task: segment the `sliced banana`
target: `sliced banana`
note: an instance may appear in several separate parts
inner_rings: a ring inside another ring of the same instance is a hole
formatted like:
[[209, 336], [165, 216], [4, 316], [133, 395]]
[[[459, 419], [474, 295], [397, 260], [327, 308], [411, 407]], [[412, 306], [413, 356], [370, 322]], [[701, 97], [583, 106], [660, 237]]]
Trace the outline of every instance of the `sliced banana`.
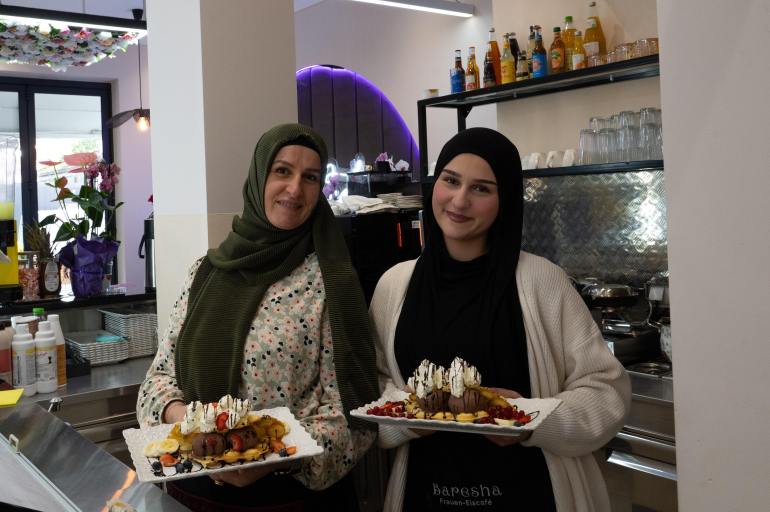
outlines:
[[159, 441], [154, 441], [146, 445], [143, 450], [143, 455], [146, 457], [156, 457], [160, 455], [157, 453]]
[[513, 426], [516, 420], [499, 418], [494, 418], [495, 423], [499, 425], [506, 426]]
[[179, 442], [175, 439], [168, 438], [163, 440], [158, 443], [158, 450], [163, 453], [174, 453], [179, 450]]

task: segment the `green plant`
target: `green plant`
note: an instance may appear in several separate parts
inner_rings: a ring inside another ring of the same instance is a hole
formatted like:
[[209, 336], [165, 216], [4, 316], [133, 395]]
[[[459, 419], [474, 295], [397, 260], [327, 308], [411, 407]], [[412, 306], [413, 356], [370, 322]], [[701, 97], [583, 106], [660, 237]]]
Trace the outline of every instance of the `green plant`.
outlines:
[[[67, 186], [68, 182], [67, 176], [59, 176], [56, 166], [63, 162], [43, 161], [41, 164], [53, 167], [55, 180], [47, 185], [57, 190], [55, 200], [59, 202], [63, 213], [63, 218], [54, 214], [48, 216], [39, 222], [40, 227], [59, 225], [53, 242], [74, 240], [79, 234], [88, 240], [98, 237], [114, 240], [116, 236], [115, 211], [124, 203], [110, 204], [110, 196], [119, 178], [120, 167], [98, 159], [96, 153], [90, 152], [63, 156], [64, 163], [76, 167], [67, 173], [83, 172], [86, 183], [80, 187], [78, 194], [74, 194]], [[79, 206], [79, 213], [71, 217], [65, 204], [66, 199]], [[106, 225], [102, 230], [106, 219]]]
[[40, 259], [53, 259], [53, 246], [50, 239], [50, 235], [47, 230], [36, 222], [31, 223], [33, 224], [24, 224], [25, 239], [30, 249], [38, 253]]

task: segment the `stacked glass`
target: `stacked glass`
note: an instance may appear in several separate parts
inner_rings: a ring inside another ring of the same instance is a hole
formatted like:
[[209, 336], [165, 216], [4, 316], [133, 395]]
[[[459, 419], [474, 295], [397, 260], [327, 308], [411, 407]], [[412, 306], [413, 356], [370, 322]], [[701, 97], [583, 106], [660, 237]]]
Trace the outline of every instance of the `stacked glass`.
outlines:
[[592, 117], [589, 121], [589, 128], [580, 130], [578, 157], [578, 164], [583, 165], [618, 162], [627, 162], [641, 160], [659, 160], [663, 158], [662, 147], [661, 110], [653, 107], [646, 107], [638, 111], [623, 111], [605, 118], [599, 117]]

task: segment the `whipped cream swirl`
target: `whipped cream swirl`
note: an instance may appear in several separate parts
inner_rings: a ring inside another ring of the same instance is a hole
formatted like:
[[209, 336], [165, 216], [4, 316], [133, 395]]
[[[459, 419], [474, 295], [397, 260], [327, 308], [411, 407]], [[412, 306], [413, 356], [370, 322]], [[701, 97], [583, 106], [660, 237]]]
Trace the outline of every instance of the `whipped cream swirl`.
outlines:
[[462, 397], [467, 387], [476, 387], [480, 386], [481, 378], [479, 373], [476, 367], [469, 364], [459, 357], [455, 357], [450, 366], [448, 376], [450, 391], [451, 395], [458, 398]]

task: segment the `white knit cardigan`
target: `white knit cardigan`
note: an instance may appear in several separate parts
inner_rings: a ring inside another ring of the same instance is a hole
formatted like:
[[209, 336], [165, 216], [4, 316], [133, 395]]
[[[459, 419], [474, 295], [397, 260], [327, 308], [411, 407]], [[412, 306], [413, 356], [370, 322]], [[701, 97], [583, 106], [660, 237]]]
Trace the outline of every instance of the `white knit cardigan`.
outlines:
[[[542, 447], [549, 470], [558, 511], [602, 512], [611, 510], [603, 478], [592, 453], [606, 444], [622, 427], [630, 406], [630, 382], [625, 370], [609, 350], [585, 305], [561, 269], [545, 259], [525, 252], [521, 252], [516, 274], [519, 295], [527, 341], [532, 397], [558, 397], [563, 403], [543, 423], [523, 445]], [[384, 274], [377, 285], [370, 307], [370, 314], [375, 326], [377, 338], [377, 358], [381, 391], [390, 386], [401, 388], [405, 385], [394, 355], [394, 336], [399, 316], [416, 260], [399, 263]], [[388, 484], [384, 508], [385, 512], [396, 512], [402, 509], [408, 458], [408, 442], [418, 436], [409, 430], [397, 427], [379, 426], [379, 445], [384, 448], [398, 448]]]

